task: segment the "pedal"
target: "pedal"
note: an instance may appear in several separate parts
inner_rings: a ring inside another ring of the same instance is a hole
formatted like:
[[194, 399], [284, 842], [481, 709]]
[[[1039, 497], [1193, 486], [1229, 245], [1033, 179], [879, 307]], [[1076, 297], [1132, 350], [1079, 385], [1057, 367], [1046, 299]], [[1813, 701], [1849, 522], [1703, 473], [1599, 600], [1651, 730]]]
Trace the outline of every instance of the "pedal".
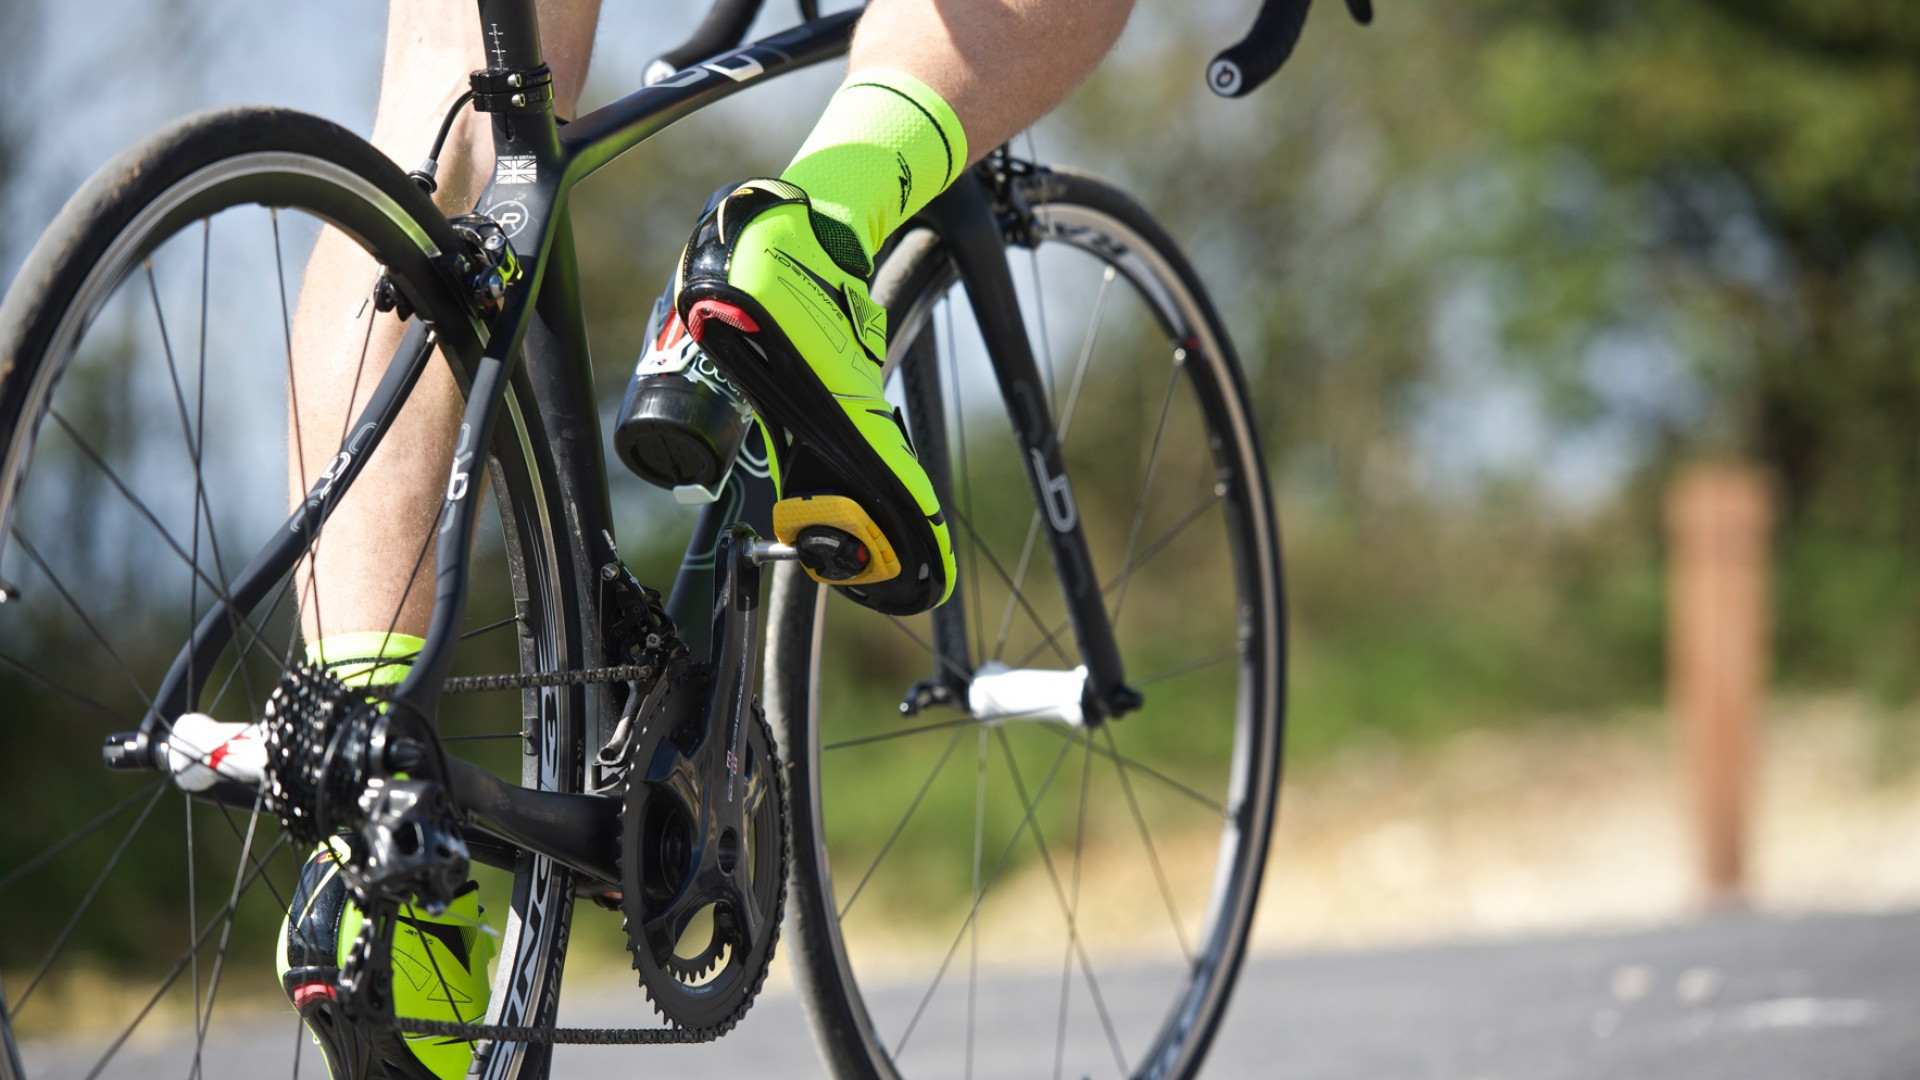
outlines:
[[778, 541], [796, 547], [800, 562], [813, 579], [824, 584], [844, 586], [883, 582], [899, 575], [901, 568], [897, 554], [880, 528], [854, 500], [842, 496], [824, 495], [789, 498], [776, 503], [773, 510], [773, 529]]

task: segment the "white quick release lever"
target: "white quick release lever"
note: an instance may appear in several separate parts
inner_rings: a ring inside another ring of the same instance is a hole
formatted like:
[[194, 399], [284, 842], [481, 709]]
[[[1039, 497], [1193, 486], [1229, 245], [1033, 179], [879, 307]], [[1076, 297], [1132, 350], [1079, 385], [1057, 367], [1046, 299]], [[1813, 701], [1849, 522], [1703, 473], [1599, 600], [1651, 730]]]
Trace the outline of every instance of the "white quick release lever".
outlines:
[[1070, 670], [1014, 669], [998, 661], [989, 661], [976, 669], [968, 689], [968, 706], [975, 719], [983, 723], [995, 723], [1007, 720], [1059, 721], [1082, 726], [1086, 723], [1083, 701], [1088, 672], [1084, 665]]

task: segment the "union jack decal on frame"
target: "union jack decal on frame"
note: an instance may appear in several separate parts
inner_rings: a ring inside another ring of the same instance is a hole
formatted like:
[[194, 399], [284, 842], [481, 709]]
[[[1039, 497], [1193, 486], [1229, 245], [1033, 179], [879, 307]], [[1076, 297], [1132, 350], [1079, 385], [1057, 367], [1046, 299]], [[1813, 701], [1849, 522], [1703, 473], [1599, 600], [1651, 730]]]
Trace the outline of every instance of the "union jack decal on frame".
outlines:
[[498, 184], [532, 184], [537, 182], [537, 162], [534, 156], [503, 156], [498, 161], [495, 179]]

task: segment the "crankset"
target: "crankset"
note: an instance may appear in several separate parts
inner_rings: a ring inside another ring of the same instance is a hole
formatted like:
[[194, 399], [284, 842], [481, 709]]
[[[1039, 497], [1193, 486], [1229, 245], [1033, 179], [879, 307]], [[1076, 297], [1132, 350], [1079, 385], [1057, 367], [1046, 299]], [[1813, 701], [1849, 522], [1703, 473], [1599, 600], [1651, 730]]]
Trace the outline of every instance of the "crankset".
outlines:
[[621, 910], [633, 963], [656, 1010], [677, 1026], [717, 1035], [732, 1027], [750, 1006], [765, 978], [777, 939], [785, 890], [788, 848], [783, 779], [770, 728], [751, 697], [756, 668], [760, 571], [752, 559], [752, 533], [739, 527], [722, 535], [717, 551], [712, 665], [681, 658], [672, 663], [641, 715], [630, 753], [621, 834]]

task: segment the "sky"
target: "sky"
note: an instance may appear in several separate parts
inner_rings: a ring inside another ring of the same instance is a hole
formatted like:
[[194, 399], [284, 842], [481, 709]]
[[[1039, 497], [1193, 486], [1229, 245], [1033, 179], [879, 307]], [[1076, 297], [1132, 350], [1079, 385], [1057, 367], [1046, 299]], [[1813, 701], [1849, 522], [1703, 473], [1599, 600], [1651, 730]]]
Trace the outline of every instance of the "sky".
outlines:
[[[324, 4], [257, 3], [246, 0], [35, 0], [27, 11], [27, 45], [15, 54], [35, 57], [33, 76], [0, 80], [0, 84], [21, 83], [26, 113], [37, 117], [38, 130], [8, 191], [18, 228], [0, 240], [0, 280], [10, 280], [31, 241], [88, 175], [138, 138], [166, 122], [205, 109], [241, 104], [273, 104], [313, 112], [364, 135], [371, 129], [381, 63], [386, 5], [376, 0], [340, 0]], [[668, 0], [617, 0], [604, 6], [586, 108], [636, 88], [646, 61], [692, 32], [702, 7]], [[754, 94], [756, 110], [816, 108], [836, 79], [825, 67], [788, 80], [789, 94]], [[772, 3], [757, 28], [770, 33], [794, 18], [791, 4]], [[724, 121], [726, 108], [712, 114]]]

